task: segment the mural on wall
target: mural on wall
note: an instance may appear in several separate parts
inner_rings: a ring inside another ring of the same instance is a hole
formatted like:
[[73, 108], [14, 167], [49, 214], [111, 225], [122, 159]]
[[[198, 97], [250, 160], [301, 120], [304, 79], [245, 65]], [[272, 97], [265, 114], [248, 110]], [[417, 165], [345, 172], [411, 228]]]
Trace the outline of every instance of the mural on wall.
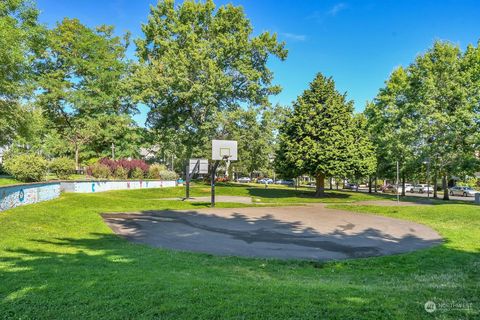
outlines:
[[176, 181], [162, 181], [158, 180], [152, 181], [144, 181], [138, 180], [136, 181], [73, 181], [61, 182], [62, 190], [66, 192], [89, 193], [101, 192], [113, 190], [121, 190], [136, 189], [151, 188], [176, 187]]
[[61, 190], [67, 192], [90, 193], [114, 190], [137, 189], [148, 188], [176, 187], [176, 181], [139, 181], [75, 181], [52, 183], [29, 184], [0, 187], [0, 211], [2, 211], [16, 207], [54, 199], [59, 197]]
[[16, 207], [54, 199], [60, 196], [60, 183], [48, 183], [44, 184], [19, 185], [7, 187], [0, 187], [0, 211], [2, 211]]

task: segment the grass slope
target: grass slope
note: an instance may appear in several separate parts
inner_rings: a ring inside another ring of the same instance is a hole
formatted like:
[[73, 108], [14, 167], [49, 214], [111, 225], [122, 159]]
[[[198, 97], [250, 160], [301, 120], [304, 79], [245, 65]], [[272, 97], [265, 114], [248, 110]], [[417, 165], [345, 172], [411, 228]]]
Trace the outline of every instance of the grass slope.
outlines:
[[[479, 317], [480, 209], [472, 205], [446, 205], [415, 207], [387, 207], [338, 205], [345, 209], [380, 214], [417, 221], [435, 227], [446, 239], [446, 243], [436, 248], [395, 256], [326, 263], [235, 258], [170, 251], [131, 244], [113, 234], [99, 216], [101, 212], [199, 208], [207, 204], [167, 201], [160, 199], [184, 195], [182, 188], [157, 190], [118, 191], [99, 194], [66, 194], [57, 200], [0, 212], [0, 318], [45, 319], [110, 319], [246, 318], [269, 319], [298, 318], [340, 319], [474, 319]], [[225, 187], [217, 188], [219, 194], [249, 195], [282, 203], [298, 198], [313, 201], [302, 194], [286, 189], [254, 190], [250, 187]], [[327, 197], [326, 202], [352, 201], [364, 199], [365, 195], [340, 194]], [[436, 302], [439, 309], [433, 315], [424, 311], [424, 303], [429, 300]], [[192, 189], [193, 195], [205, 195], [204, 185]]]
[[2, 186], [6, 186], [16, 184], [21, 183], [21, 182], [13, 178], [9, 177], [0, 177], [0, 187]]

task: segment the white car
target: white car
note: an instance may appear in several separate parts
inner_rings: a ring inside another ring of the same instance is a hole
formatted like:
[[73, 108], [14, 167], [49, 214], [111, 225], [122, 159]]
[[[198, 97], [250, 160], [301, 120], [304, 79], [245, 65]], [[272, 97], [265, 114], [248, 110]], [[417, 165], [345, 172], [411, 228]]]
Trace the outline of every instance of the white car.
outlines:
[[268, 178], [265, 178], [257, 180], [257, 183], [264, 184], [273, 184], [273, 179]]
[[429, 189], [431, 193], [433, 190], [432, 186], [430, 186], [426, 184], [416, 184], [418, 185], [413, 185], [409, 191], [413, 193], [426, 193]]
[[[405, 184], [405, 192], [411, 192], [411, 190], [413, 187], [413, 185], [411, 184]], [[402, 193], [402, 188], [403, 190], [402, 184], [399, 184], [398, 187], [398, 193]]]
[[449, 189], [450, 192], [449, 192], [451, 196], [462, 196], [466, 197], [471, 196], [475, 196], [475, 194], [479, 192], [470, 187], [464, 187], [456, 186]]
[[247, 177], [242, 177], [238, 179], [237, 178], [237, 182], [242, 183], [249, 183], [251, 182], [251, 178]]

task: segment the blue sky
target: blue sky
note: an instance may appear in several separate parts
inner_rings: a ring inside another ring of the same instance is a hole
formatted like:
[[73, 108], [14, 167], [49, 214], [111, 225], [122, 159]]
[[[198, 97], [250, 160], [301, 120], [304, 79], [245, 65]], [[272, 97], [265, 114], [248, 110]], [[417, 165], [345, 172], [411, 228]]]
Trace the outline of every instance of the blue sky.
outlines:
[[[271, 98], [271, 102], [289, 105], [307, 86], [317, 72], [334, 77], [338, 90], [348, 93], [348, 97], [354, 100], [357, 112], [363, 110], [366, 100], [372, 100], [393, 69], [398, 66], [407, 65], [419, 54], [427, 50], [436, 39], [451, 41], [463, 48], [470, 43], [476, 44], [480, 37], [480, 1], [404, 0], [392, 1], [386, 0], [338, 1], [316, 0], [239, 0], [223, 1], [216, 0], [217, 5], [231, 3], [243, 6], [254, 27], [255, 33], [266, 31], [276, 32], [281, 40], [286, 41], [290, 56], [283, 62], [272, 60], [269, 64], [275, 75], [275, 83], [283, 86], [283, 92], [279, 95]], [[76, 17], [89, 26], [95, 26], [101, 24], [111, 24], [116, 26], [117, 32], [122, 33], [128, 30], [136, 37], [141, 37], [140, 25], [148, 20], [149, 4], [155, 4], [156, 0], [37, 0], [37, 4], [42, 13], [39, 20], [51, 26], [64, 17]], [[144, 122], [146, 111], [143, 107], [141, 114], [136, 117], [137, 122]]]

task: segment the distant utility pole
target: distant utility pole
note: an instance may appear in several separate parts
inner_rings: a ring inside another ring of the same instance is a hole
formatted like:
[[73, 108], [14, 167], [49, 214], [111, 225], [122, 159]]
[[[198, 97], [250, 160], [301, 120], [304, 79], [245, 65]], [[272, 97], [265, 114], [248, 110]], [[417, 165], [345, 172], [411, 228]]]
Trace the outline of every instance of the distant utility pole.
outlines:
[[112, 143], [111, 147], [112, 151], [112, 160], [115, 160], [115, 146], [113, 142]]

